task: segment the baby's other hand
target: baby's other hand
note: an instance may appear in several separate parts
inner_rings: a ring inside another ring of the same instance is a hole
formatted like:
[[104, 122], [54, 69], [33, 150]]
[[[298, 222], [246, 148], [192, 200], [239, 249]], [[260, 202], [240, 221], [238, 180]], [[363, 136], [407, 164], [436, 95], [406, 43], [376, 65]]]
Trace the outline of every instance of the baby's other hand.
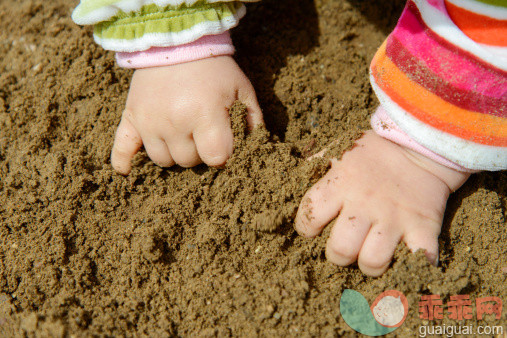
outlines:
[[326, 255], [329, 261], [341, 266], [345, 266], [357, 261], [360, 269], [366, 274], [372, 276], [380, 276], [388, 267], [398, 244], [402, 239], [412, 251], [424, 249], [429, 260], [435, 264], [438, 260], [438, 239], [441, 229], [447, 198], [464, 183], [470, 174], [454, 170], [381, 137], [372, 131], [367, 131], [363, 137], [356, 142], [356, 146], [345, 153], [340, 161], [333, 158], [331, 170], [306, 193], [300, 206], [296, 219], [296, 231], [307, 237], [313, 237], [319, 234], [330, 221], [337, 218], [331, 231], [326, 248]]
[[248, 107], [247, 121], [250, 127], [263, 123], [262, 115], [253, 86], [231, 56], [220, 56], [171, 66], [149, 68], [136, 70], [133, 76], [125, 110], [116, 133], [111, 158], [113, 168], [121, 174], [126, 175], [131, 171], [131, 160], [143, 144], [150, 158], [157, 164], [163, 167], [168, 167], [177, 164], [184, 167], [190, 167], [203, 163], [212, 166], [222, 166], [233, 152], [233, 137], [228, 110], [237, 99]]

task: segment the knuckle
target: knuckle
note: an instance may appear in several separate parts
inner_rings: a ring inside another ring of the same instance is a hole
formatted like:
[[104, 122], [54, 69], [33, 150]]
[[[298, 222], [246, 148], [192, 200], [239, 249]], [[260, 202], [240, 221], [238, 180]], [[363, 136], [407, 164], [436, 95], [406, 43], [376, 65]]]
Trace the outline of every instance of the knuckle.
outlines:
[[238, 83], [239, 89], [243, 91], [243, 95], [248, 96], [256, 95], [255, 94], [255, 90], [251, 82], [246, 76], [242, 76], [239, 80], [239, 85]]
[[172, 165], [173, 162], [171, 157], [166, 155], [155, 153], [148, 153], [149, 156], [152, 161], [159, 166], [163, 167], [167, 167]]
[[181, 126], [182, 124], [186, 124], [188, 121], [192, 116], [192, 109], [188, 108], [186, 109], [170, 109], [168, 115], [166, 115], [166, 120], [167, 120], [172, 123], [176, 126]]
[[182, 167], [187, 168], [193, 167], [201, 163], [201, 159], [195, 156], [184, 156], [179, 158], [174, 158], [174, 160], [178, 165]]
[[116, 142], [113, 148], [113, 153], [118, 157], [123, 158], [127, 158], [130, 156], [131, 152], [131, 151], [128, 150], [130, 149], [125, 142], [119, 142], [117, 144]]
[[117, 147], [113, 148], [113, 156], [117, 159], [124, 160], [122, 159], [128, 158], [128, 154], [125, 150], [120, 147]]
[[229, 158], [229, 155], [224, 151], [206, 156], [204, 162], [209, 165], [212, 166], [220, 166], [225, 164]]
[[[307, 199], [309, 200], [306, 205], [310, 208], [314, 209], [313, 206], [315, 206], [324, 205], [327, 201], [332, 192], [327, 187], [320, 184], [322, 182], [319, 182], [319, 183], [313, 186], [310, 190], [307, 195]], [[321, 209], [315, 208], [315, 212], [317, 212]]]
[[201, 157], [206, 164], [213, 166], [219, 166], [225, 164], [231, 155], [233, 150], [232, 147], [233, 143], [232, 134], [228, 133], [222, 128], [213, 127], [204, 134], [200, 136], [196, 141], [196, 146]]
[[161, 160], [161, 159], [157, 161], [152, 161], [156, 164], [161, 167], [169, 167], [175, 164], [174, 163], [172, 160], [168, 159], [165, 159]]
[[315, 231], [317, 227], [314, 223], [315, 217], [313, 214], [313, 201], [310, 196], [305, 196], [301, 202], [296, 218], [296, 226], [297, 230], [301, 235], [305, 236], [311, 236]]
[[123, 147], [128, 147], [128, 145], [132, 145], [135, 146], [140, 145], [142, 142], [136, 131], [127, 129], [128, 128], [123, 128], [118, 130], [117, 137], [117, 145]]
[[178, 164], [179, 165], [184, 168], [190, 168], [195, 166], [201, 163], [198, 161], [179, 161]]
[[176, 100], [173, 100], [167, 108], [175, 117], [180, 116], [185, 116], [192, 113], [196, 111], [201, 111], [203, 108], [200, 102], [195, 100], [195, 97], [189, 97], [183, 96]]
[[341, 243], [337, 243], [333, 242], [334, 243], [328, 243], [328, 260], [331, 258], [336, 257], [340, 258], [341, 261], [345, 261], [351, 263], [357, 259], [358, 253], [357, 249], [346, 243], [345, 242]]
[[389, 262], [389, 261], [385, 259], [386, 258], [379, 255], [378, 255], [369, 254], [365, 256], [361, 256], [360, 261], [361, 265], [369, 269], [370, 270], [380, 270], [384, 268]]

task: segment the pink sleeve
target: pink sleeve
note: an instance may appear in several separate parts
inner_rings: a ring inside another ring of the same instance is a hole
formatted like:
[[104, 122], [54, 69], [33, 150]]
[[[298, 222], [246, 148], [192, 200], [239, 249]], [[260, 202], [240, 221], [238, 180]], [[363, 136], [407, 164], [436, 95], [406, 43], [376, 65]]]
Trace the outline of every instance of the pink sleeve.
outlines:
[[452, 169], [464, 172], [476, 172], [475, 170], [471, 170], [457, 164], [435, 153], [414, 141], [409, 135], [402, 131], [388, 115], [382, 106], [379, 106], [377, 110], [371, 118], [371, 126], [376, 133], [382, 137], [407, 148], [416, 152], [436, 162]]
[[124, 68], [136, 68], [134, 69], [153, 67], [166, 66], [193, 61], [210, 57], [234, 54], [234, 47], [228, 31], [218, 35], [207, 35], [191, 43], [172, 47], [153, 47], [145, 51], [133, 52], [129, 53], [125, 52], [117, 52], [116, 57], [118, 65]]

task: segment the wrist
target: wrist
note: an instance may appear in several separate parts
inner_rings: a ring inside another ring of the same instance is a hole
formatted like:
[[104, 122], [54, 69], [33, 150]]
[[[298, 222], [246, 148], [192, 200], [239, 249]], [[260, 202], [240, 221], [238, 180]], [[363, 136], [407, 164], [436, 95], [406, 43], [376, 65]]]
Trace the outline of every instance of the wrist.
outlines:
[[461, 171], [439, 163], [430, 158], [411, 149], [383, 137], [372, 130], [366, 132], [364, 137], [368, 138], [368, 142], [375, 145], [383, 154], [383, 160], [391, 159], [391, 161], [401, 161], [399, 154], [425, 172], [430, 174], [441, 182], [445, 186], [449, 189], [449, 193], [455, 192], [457, 190], [463, 185], [473, 172], [467, 171]]
[[439, 179], [448, 186], [450, 192], [454, 192], [460, 188], [467, 180], [473, 172], [466, 172], [457, 170], [441, 164], [423, 155], [408, 148], [398, 145], [405, 153], [406, 157], [421, 168], [427, 171]]

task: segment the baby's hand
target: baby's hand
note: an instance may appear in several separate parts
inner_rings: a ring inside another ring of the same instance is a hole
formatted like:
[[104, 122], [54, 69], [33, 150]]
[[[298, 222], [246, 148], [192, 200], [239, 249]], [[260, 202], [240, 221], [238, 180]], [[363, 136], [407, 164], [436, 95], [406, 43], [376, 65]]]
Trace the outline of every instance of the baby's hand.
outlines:
[[340, 161], [332, 160], [332, 166], [328, 173], [305, 194], [296, 218], [296, 228], [299, 233], [307, 237], [313, 237], [319, 234], [330, 221], [337, 217], [327, 242], [326, 255], [329, 261], [341, 266], [345, 266], [357, 261], [360, 269], [366, 274], [372, 276], [380, 276], [388, 267], [398, 244], [402, 239], [411, 250], [426, 249], [426, 255], [433, 264], [438, 261], [438, 241], [447, 200], [450, 193], [458, 189], [471, 174], [453, 170], [387, 140], [370, 131], [357, 141], [355, 147], [344, 154]]
[[167, 167], [177, 164], [184, 167], [192, 167], [203, 162], [211, 166], [222, 166], [231, 155], [233, 150], [233, 137], [228, 110], [237, 99], [248, 107], [247, 121], [250, 127], [263, 123], [262, 114], [252, 85], [231, 56], [220, 56], [177, 65], [136, 70], [133, 77], [124, 113], [117, 130], [112, 152], [112, 165], [117, 172], [126, 175], [131, 171], [131, 160], [143, 144], [150, 158], [157, 164], [163, 167]]

